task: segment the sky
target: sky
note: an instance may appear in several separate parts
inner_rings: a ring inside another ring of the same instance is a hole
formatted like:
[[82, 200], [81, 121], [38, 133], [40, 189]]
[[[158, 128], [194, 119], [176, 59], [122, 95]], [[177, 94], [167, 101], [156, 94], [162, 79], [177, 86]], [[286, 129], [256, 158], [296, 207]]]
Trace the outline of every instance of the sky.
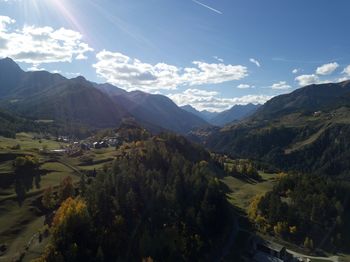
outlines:
[[179, 105], [189, 104], [199, 110], [220, 111], [227, 109], [236, 104], [263, 103], [274, 96], [290, 92], [303, 86], [316, 83], [339, 82], [350, 78], [350, 26], [349, 19], [350, 1], [345, 0], [166, 0], [0, 0], [0, 58], [11, 57], [26, 71], [45, 70], [72, 78], [82, 74], [86, 79], [99, 83], [108, 82], [129, 91], [136, 90], [166, 95]]

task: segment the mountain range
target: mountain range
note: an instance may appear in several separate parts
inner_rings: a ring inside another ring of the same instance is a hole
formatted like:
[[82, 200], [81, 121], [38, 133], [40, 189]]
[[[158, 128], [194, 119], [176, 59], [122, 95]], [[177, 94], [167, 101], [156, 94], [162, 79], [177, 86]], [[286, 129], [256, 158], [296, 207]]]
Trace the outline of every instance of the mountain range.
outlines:
[[111, 86], [101, 85], [96, 85], [97, 88], [109, 95], [112, 100], [117, 104], [121, 106], [134, 117], [136, 121], [142, 123], [150, 129], [158, 127], [174, 131], [178, 133], [187, 133], [193, 129], [209, 125], [206, 121], [197, 116], [190, 113], [178, 107], [172, 100], [165, 96], [154, 94], [150, 94], [140, 91], [127, 92], [115, 87], [111, 90]]
[[221, 128], [210, 128], [199, 130], [194, 134], [207, 146], [215, 151], [228, 154], [235, 158], [248, 158], [272, 165], [276, 168], [294, 170], [306, 173], [317, 173], [331, 175], [350, 175], [350, 138], [350, 80], [339, 83], [331, 83], [306, 86], [291, 93], [275, 97], [262, 106], [250, 117], [238, 123], [234, 123]]
[[282, 170], [290, 170], [331, 175], [348, 175], [350, 171], [350, 93], [350, 81], [305, 86], [291, 93], [274, 97], [262, 106], [250, 104], [243, 106], [237, 105], [226, 111], [219, 113], [204, 111], [200, 112], [189, 106], [180, 108], [170, 99], [161, 95], [154, 95], [139, 91], [128, 92], [110, 84], [99, 84], [88, 81], [82, 77], [68, 79], [58, 74], [53, 74], [45, 71], [25, 72], [13, 61], [8, 58], [0, 60], [0, 106], [1, 134], [11, 136], [20, 130], [72, 131], [82, 134], [90, 132], [86, 130], [101, 128], [117, 127], [126, 118], [131, 118], [150, 130], [157, 132], [168, 130], [183, 134], [188, 134], [191, 139], [201, 142], [213, 151], [225, 153], [234, 158], [246, 158], [258, 161], [263, 165]]
[[187, 105], [180, 107], [187, 111], [201, 118], [206, 121], [212, 125], [219, 126], [224, 126], [230, 123], [237, 121], [239, 121], [250, 116], [256, 112], [257, 110], [261, 105], [259, 104], [257, 105], [249, 103], [251, 104], [241, 105], [235, 105], [229, 109], [221, 112], [211, 112], [206, 110], [200, 111], [197, 110], [190, 105]]
[[167, 97], [160, 95], [154, 95], [138, 91], [129, 92], [109, 84], [99, 84], [88, 81], [82, 77], [68, 79], [58, 74], [54, 74], [44, 71], [25, 72], [10, 58], [0, 60], [0, 108], [24, 118], [35, 120], [52, 120], [64, 126], [82, 126], [88, 128], [101, 128], [114, 127], [120, 124], [123, 118], [133, 118], [153, 131], [169, 130], [184, 134], [195, 128], [209, 125], [206, 121], [180, 108]]

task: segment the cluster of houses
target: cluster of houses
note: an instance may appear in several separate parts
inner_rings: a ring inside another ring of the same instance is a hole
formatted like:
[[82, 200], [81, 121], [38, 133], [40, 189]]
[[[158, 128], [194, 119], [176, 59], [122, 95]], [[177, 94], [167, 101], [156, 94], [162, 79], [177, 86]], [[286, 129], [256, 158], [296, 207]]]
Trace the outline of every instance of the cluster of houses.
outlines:
[[57, 139], [58, 143], [59, 142], [70, 144], [66, 146], [56, 150], [52, 150], [52, 152], [59, 153], [65, 153], [70, 155], [80, 151], [82, 150], [85, 151], [93, 149], [99, 149], [111, 147], [116, 147], [122, 144], [122, 139], [119, 138], [118, 134], [115, 134], [115, 136], [107, 137], [100, 139], [88, 138], [90, 139], [80, 141], [76, 141], [76, 139], [73, 139], [66, 136], [59, 136]]
[[117, 135], [113, 137], [106, 137], [100, 140], [96, 141], [91, 140], [87, 141], [83, 141], [80, 143], [80, 147], [82, 150], [99, 149], [111, 147], [116, 147], [120, 145], [121, 145], [122, 142]]
[[58, 136], [56, 140], [59, 142], [67, 143], [71, 142], [71, 138], [70, 138], [67, 136]]

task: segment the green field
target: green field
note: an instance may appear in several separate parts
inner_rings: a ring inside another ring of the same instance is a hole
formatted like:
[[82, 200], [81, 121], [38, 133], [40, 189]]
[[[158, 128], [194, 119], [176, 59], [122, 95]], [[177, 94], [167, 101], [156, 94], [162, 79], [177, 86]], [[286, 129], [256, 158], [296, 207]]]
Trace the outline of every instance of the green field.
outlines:
[[263, 194], [271, 190], [275, 182], [275, 178], [276, 174], [267, 174], [262, 172], [258, 172], [264, 180], [260, 182], [249, 181], [243, 180], [235, 177], [229, 176], [223, 178], [222, 180], [224, 183], [231, 191], [228, 195], [228, 200], [235, 206], [243, 210], [246, 210], [250, 203], [253, 198], [258, 195]]

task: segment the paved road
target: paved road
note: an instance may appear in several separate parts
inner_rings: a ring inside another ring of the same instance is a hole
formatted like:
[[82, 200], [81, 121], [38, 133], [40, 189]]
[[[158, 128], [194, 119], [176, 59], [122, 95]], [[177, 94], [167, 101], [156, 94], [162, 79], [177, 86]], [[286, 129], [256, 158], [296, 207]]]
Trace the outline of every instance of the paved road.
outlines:
[[339, 262], [339, 258], [338, 256], [324, 257], [318, 257], [305, 255], [291, 250], [287, 249], [287, 252], [291, 254], [296, 257], [301, 258], [306, 258], [313, 259], [322, 260], [326, 261]]

